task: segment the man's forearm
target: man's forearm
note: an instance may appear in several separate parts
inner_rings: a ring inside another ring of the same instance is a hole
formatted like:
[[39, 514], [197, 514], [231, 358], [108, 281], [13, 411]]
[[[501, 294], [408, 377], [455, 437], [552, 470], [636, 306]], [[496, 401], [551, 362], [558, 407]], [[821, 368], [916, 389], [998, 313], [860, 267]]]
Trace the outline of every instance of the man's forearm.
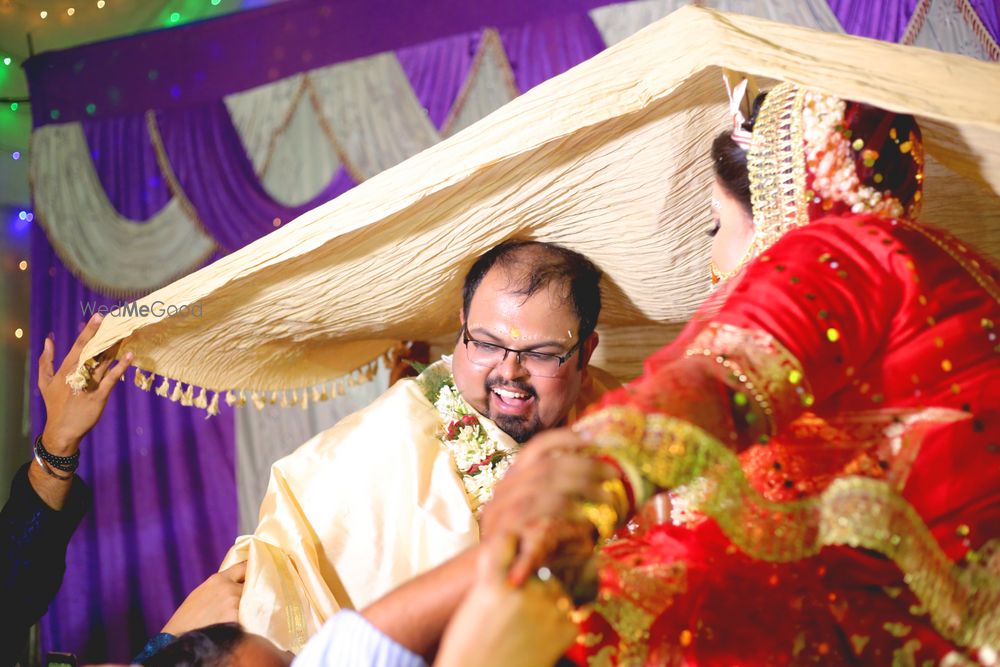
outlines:
[[363, 610], [362, 615], [380, 631], [404, 647], [430, 660], [453, 613], [471, 586], [476, 572], [476, 557], [479, 547], [472, 547], [438, 567], [412, 580], [392, 591]]
[[32, 462], [28, 469], [28, 479], [32, 488], [41, 500], [50, 508], [56, 511], [62, 510], [65, 505], [66, 499], [76, 477], [71, 475], [69, 480], [58, 479], [46, 473], [36, 462]]

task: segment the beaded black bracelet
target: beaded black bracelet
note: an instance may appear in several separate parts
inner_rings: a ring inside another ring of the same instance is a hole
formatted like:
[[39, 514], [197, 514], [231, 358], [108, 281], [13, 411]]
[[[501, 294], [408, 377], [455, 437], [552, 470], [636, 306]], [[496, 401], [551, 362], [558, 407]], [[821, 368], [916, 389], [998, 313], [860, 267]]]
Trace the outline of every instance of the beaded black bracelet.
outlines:
[[79, 465], [80, 455], [79, 451], [70, 456], [64, 457], [54, 455], [47, 451], [42, 443], [41, 434], [35, 439], [34, 446], [34, 450], [37, 456], [54, 468], [64, 472], [75, 472]]
[[34, 458], [38, 465], [50, 476], [63, 481], [67, 481], [73, 479], [73, 473], [64, 476], [58, 474], [41, 458], [36, 449]]

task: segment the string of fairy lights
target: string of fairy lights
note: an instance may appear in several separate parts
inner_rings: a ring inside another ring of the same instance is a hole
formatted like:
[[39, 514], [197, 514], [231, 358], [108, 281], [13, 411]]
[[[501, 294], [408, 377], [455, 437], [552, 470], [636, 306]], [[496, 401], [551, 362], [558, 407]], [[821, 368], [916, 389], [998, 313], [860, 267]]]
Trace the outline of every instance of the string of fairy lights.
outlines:
[[[6, 234], [22, 234], [35, 217], [30, 210], [17, 210], [16, 216], [7, 227]], [[4, 53], [0, 59], [0, 82], [6, 80], [11, 69], [17, 66], [12, 55]], [[27, 99], [8, 99], [4, 98], [3, 103], [7, 108], [7, 113], [15, 114], [26, 105]], [[17, 162], [22, 160], [23, 154], [21, 149], [4, 147], [0, 155], [7, 154], [12, 161]], [[26, 334], [24, 327], [15, 325], [12, 332], [15, 340], [22, 340]], [[16, 272], [27, 272], [29, 268], [29, 260], [21, 258], [16, 265]], [[0, 112], [5, 111], [0, 106]]]
[[[45, 20], [61, 11], [65, 11], [65, 13], [69, 18], [76, 14], [77, 10], [75, 6], [71, 6], [61, 10], [54, 10], [51, 12], [47, 9], [42, 9], [38, 12], [40, 19]], [[180, 22], [182, 18], [182, 13], [175, 11], [168, 14], [168, 21], [173, 24]], [[104, 9], [108, 4], [107, 0], [98, 0], [95, 2], [97, 9]], [[214, 6], [219, 6], [223, 0], [207, 0], [207, 4]]]
[[[139, 9], [146, 12], [146, 0], [5, 0], [0, 0], [0, 21], [9, 21], [12, 17], [23, 26], [24, 32], [44, 37], [47, 31], [57, 27], [67, 29], [77, 26], [76, 31], [86, 31], [110, 20], [119, 12]], [[15, 82], [23, 57], [0, 48], [0, 130], [15, 144], [19, 144], [20, 135], [30, 133], [30, 101], [25, 95], [11, 95], [11, 84]], [[154, 19], [142, 29], [176, 26], [257, 4], [254, 0], [159, 0]], [[11, 239], [23, 239], [35, 217], [30, 208], [14, 208], [4, 231]], [[27, 163], [27, 148], [0, 141], [0, 159]], [[5, 260], [4, 265], [17, 274], [26, 273], [29, 269], [29, 261], [14, 254], [13, 261]], [[21, 340], [27, 335], [25, 327], [13, 322], [3, 327], [6, 331], [4, 338], [11, 335], [11, 326], [14, 339]], [[93, 103], [86, 108], [89, 115], [94, 115], [96, 108]], [[17, 242], [9, 244], [12, 249], [25, 244]], [[29, 51], [34, 48], [29, 35]]]
[[[33, 211], [21, 209], [17, 213], [8, 229], [7, 233], [20, 235], [34, 220]], [[16, 265], [16, 271], [22, 273], [28, 272], [29, 267], [29, 261], [25, 258], [21, 258]], [[14, 338], [20, 340], [25, 336], [25, 329], [16, 323], [13, 332]]]
[[[20, 272], [26, 272], [29, 267], [29, 263], [27, 259], [21, 259], [18, 263], [17, 267]], [[13, 334], [16, 339], [22, 339], [25, 333], [23, 327], [15, 327]]]
[[[9, 235], [21, 236], [33, 220], [34, 216], [32, 211], [20, 208], [4, 232]], [[0, 113], [5, 112], [13, 115], [27, 110], [28, 99], [12, 98], [4, 98], [2, 103], [6, 108], [0, 107]], [[8, 79], [10, 72], [19, 65], [11, 54], [3, 54], [0, 58], [0, 83]], [[14, 147], [3, 147], [0, 154], [15, 162], [22, 161], [24, 154], [20, 148]], [[12, 333], [15, 340], [22, 340], [26, 335], [26, 330], [15, 321]], [[29, 268], [29, 261], [23, 257], [17, 262], [15, 272], [26, 273]], [[22, 245], [12, 243], [11, 248], [15, 245]]]
[[[39, 12], [40, 19], [46, 20], [49, 16], [49, 11], [44, 9]], [[103, 9], [107, 4], [106, 0], [97, 0], [96, 5], [97, 9]], [[71, 7], [66, 8], [66, 14], [71, 17], [75, 15], [76, 11], [76, 8], [71, 6]]]
[[[112, 3], [123, 4], [128, 0], [90, 0], [82, 2], [61, 2], [57, 0], [49, 2], [26, 2], [22, 0], [0, 0], [0, 13], [5, 9], [13, 9], [21, 12], [34, 14], [43, 21], [61, 18], [71, 18], [93, 7], [99, 10], [105, 9]], [[222, 4], [224, 0], [196, 0], [195, 3], [185, 3], [189, 7], [194, 4], [193, 10], [198, 13], [198, 5], [216, 7]], [[179, 23], [183, 17], [182, 13], [178, 11], [173, 11], [166, 15], [167, 23]]]
[[[36, 31], [43, 35], [46, 26], [57, 21], [61, 27], [71, 27], [75, 21], [82, 21], [81, 28], [93, 25], [92, 21], [99, 19], [98, 10], [124, 7], [128, 11], [142, 6], [132, 0], [87, 0], [81, 3], [70, 0], [49, 0], [45, 2], [27, 2], [23, 0], [0, 0], [0, 20], [5, 21], [14, 13], [28, 35], [30, 51], [31, 34]], [[232, 11], [247, 4], [247, 0], [160, 0], [161, 6], [151, 28], [158, 25], [168, 27], [216, 15], [220, 12]], [[5, 111], [4, 106], [12, 113], [26, 112], [29, 98], [6, 95], [4, 89], [12, 79], [11, 75], [21, 66], [16, 55], [0, 51], [0, 112]], [[0, 145], [0, 149], [9, 154], [12, 160], [21, 160], [23, 150], [7, 148]], [[90, 104], [85, 108], [91, 116], [96, 112], [96, 105]], [[59, 110], [52, 110], [52, 120], [58, 120]]]

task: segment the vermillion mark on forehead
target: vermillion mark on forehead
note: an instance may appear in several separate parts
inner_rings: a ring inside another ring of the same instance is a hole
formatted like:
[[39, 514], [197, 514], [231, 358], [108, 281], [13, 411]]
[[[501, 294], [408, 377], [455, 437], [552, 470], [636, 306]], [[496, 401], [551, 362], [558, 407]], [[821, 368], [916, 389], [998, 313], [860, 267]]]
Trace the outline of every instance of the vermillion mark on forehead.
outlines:
[[566, 330], [566, 337], [541, 334], [527, 333], [517, 327], [507, 327], [503, 325], [489, 326], [469, 322], [468, 331], [474, 338], [480, 338], [489, 342], [502, 343], [508, 340], [528, 343], [535, 347], [542, 347], [547, 345], [558, 346], [564, 346], [575, 338], [571, 330]]
[[528, 282], [527, 265], [518, 263], [495, 267], [488, 272], [476, 291], [469, 308], [467, 327], [470, 334], [475, 338], [507, 346], [516, 345], [525, 349], [539, 349], [549, 346], [565, 349], [575, 342], [573, 331], [578, 324], [578, 318], [571, 304], [568, 285], [553, 282], [527, 296], [522, 291]]

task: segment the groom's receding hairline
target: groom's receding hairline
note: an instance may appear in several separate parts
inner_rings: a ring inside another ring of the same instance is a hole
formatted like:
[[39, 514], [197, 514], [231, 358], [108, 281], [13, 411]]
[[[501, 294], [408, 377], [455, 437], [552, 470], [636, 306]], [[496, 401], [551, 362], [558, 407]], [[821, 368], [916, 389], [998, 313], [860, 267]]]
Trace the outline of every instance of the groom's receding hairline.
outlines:
[[582, 254], [555, 244], [525, 240], [508, 240], [496, 246], [479, 257], [466, 275], [463, 288], [463, 314], [467, 317], [473, 296], [484, 278], [494, 267], [501, 267], [507, 270], [512, 285], [511, 292], [528, 298], [545, 288], [556, 285], [564, 287], [564, 299], [570, 304], [580, 321], [580, 339], [584, 340], [594, 331], [601, 309], [600, 281], [602, 275], [600, 270]]

